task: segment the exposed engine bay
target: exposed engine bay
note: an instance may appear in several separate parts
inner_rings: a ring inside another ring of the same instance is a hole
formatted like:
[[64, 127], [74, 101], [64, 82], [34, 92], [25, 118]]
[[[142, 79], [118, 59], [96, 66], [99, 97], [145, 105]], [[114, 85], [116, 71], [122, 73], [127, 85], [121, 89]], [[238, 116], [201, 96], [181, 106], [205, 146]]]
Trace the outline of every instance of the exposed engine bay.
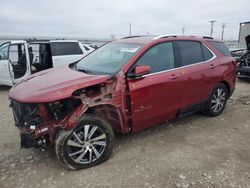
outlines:
[[[120, 132], [128, 132], [129, 130], [122, 120], [125, 117], [123, 113], [128, 113], [128, 110], [122, 111], [119, 109], [127, 109], [127, 102], [124, 98], [123, 104], [119, 103], [124, 96], [122, 94], [124, 86], [120, 86], [113, 79], [109, 80], [104, 83], [75, 91], [70, 98], [48, 103], [23, 103], [10, 99], [15, 121], [15, 125], [20, 129], [21, 143], [21, 148], [38, 147], [44, 149], [48, 146], [55, 144], [56, 137], [61, 130], [70, 130], [74, 128], [80, 118], [84, 113], [89, 112], [95, 113], [104, 118], [112, 125], [115, 131]], [[122, 79], [121, 77], [117, 79]]]
[[37, 147], [41, 147], [45, 148], [45, 146], [50, 144], [54, 142], [53, 139], [56, 130], [54, 126], [53, 127], [54, 123], [59, 122], [67, 116], [70, 112], [74, 110], [74, 108], [80, 105], [80, 100], [68, 99], [63, 100], [52, 103], [42, 104], [36, 104], [22, 103], [12, 100], [10, 106], [12, 107], [15, 121], [15, 125], [20, 129], [21, 141], [21, 148]]

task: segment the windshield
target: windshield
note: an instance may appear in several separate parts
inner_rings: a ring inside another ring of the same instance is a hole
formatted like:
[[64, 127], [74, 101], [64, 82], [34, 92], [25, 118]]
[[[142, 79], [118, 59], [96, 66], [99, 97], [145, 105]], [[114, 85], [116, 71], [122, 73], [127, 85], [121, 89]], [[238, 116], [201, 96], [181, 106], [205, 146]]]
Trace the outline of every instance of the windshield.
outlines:
[[128, 62], [128, 61], [142, 46], [141, 44], [121, 43], [110, 43], [98, 49], [81, 60], [77, 63], [76, 67], [78, 70], [90, 73], [97, 74], [107, 74], [112, 75], [120, 70], [122, 66]]

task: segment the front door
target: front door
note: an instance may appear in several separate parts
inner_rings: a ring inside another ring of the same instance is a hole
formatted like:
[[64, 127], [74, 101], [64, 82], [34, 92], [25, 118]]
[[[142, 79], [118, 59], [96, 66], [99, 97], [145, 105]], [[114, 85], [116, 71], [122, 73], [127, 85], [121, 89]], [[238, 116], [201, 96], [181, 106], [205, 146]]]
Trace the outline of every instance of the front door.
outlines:
[[[134, 67], [144, 65], [151, 67], [151, 71], [149, 74], [137, 79], [128, 79], [129, 88], [130, 92], [131, 108], [131, 112], [133, 124], [132, 130], [135, 131], [151, 126], [166, 120], [174, 118], [176, 116], [181, 103], [181, 97], [180, 86], [181, 78], [178, 71], [174, 69], [176, 68], [175, 62], [173, 44], [170, 42], [166, 42], [164, 43], [158, 44], [152, 47], [143, 54], [136, 63]], [[132, 68], [131, 72], [134, 70]]]
[[5, 43], [0, 46], [0, 85], [12, 85], [10, 74], [8, 67], [9, 61], [8, 57], [9, 53], [8, 55], [9, 47], [10, 43]]
[[28, 48], [26, 43], [25, 42], [22, 42], [18, 43], [14, 43], [10, 45], [9, 50], [9, 63], [8, 67], [12, 82], [15, 84], [21, 81], [26, 78], [31, 74], [30, 67], [30, 62]]

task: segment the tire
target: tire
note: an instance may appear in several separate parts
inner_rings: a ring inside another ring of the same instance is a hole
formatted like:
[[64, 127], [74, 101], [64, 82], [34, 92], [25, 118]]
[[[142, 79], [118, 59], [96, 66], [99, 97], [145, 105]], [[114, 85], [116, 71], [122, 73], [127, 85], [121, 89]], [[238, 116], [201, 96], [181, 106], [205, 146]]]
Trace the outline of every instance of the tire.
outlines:
[[223, 83], [219, 83], [213, 90], [208, 100], [205, 108], [203, 112], [204, 114], [208, 116], [213, 117], [217, 116], [221, 114], [225, 108], [228, 98], [228, 91], [226, 87]]
[[109, 159], [111, 155], [114, 143], [114, 134], [112, 129], [110, 125], [104, 120], [92, 114], [88, 114], [83, 116], [80, 120], [78, 124], [73, 130], [60, 132], [58, 137], [56, 141], [56, 146], [55, 146], [57, 158], [66, 169], [76, 170], [83, 169], [92, 167], [102, 163]]

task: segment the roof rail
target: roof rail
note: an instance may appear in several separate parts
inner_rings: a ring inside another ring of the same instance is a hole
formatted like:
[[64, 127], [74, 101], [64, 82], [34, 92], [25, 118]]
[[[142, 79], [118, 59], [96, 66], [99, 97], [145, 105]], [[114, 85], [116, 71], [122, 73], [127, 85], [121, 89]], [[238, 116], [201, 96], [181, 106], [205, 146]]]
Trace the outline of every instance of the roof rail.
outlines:
[[144, 37], [148, 35], [136, 35], [134, 36], [129, 36], [121, 38], [122, 39], [126, 39], [140, 37]]
[[61, 38], [49, 39], [42, 39], [32, 38], [28, 38], [23, 40], [26, 40], [24, 41], [31, 42], [44, 42], [51, 41], [54, 40], [52, 41], [61, 40], [67, 40], [65, 38]]
[[208, 39], [215, 39], [213, 37], [205, 36], [204, 36], [201, 38]]
[[[192, 37], [196, 37], [198, 36], [190, 35], [191, 36], [185, 35], [160, 35], [155, 37], [154, 36], [153, 40], [162, 39], [162, 38], [175, 37], [181, 36]], [[202, 36], [202, 38], [207, 39], [214, 39], [212, 37], [206, 36]]]
[[179, 35], [159, 35], [153, 38], [153, 40], [155, 40], [163, 38], [173, 37], [177, 37]]

